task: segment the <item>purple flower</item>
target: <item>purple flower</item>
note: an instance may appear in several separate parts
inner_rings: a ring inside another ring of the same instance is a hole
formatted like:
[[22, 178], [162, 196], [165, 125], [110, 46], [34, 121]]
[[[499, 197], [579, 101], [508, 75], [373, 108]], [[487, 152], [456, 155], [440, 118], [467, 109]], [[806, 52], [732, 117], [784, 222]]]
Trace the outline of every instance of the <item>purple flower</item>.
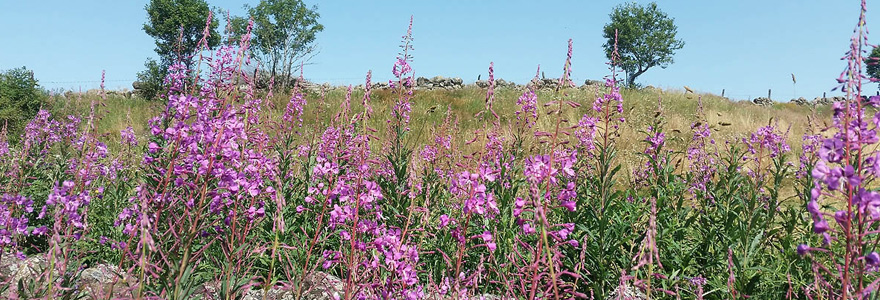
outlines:
[[596, 148], [594, 143], [596, 132], [596, 124], [599, 120], [586, 114], [582, 116], [582, 117], [578, 123], [576, 128], [574, 132], [574, 135], [578, 142], [578, 147], [583, 148], [588, 156]]
[[121, 141], [122, 139], [123, 144], [130, 146], [137, 146], [137, 138], [132, 127], [128, 126], [127, 128], [120, 131]]
[[515, 113], [517, 120], [520, 124], [524, 125], [529, 128], [532, 128], [536, 122], [538, 117], [537, 108], [537, 96], [533, 90], [529, 89], [524, 92], [517, 100], [517, 105], [519, 105], [519, 109]]
[[425, 147], [419, 153], [421, 158], [425, 161], [430, 163], [435, 161], [438, 157], [437, 150], [436, 148], [430, 145], [425, 145]]
[[828, 223], [824, 220], [820, 220], [814, 223], [814, 232], [818, 234], [820, 234], [824, 233], [830, 229]]
[[515, 217], [519, 217], [523, 210], [523, 208], [526, 203], [524, 199], [520, 197], [516, 197], [514, 201], [514, 208], [513, 213]]
[[815, 216], [817, 216], [821, 214], [820, 211], [820, 207], [818, 203], [814, 200], [812, 201], [811, 201], [807, 204], [807, 208], [808, 212]]
[[838, 223], [839, 225], [844, 226], [848, 226], [848, 223], [847, 212], [842, 210], [840, 210], [836, 212], [835, 211], [834, 218]]
[[872, 252], [865, 256], [866, 263], [870, 266], [876, 266], [880, 265], [880, 255], [876, 252]]
[[808, 245], [804, 244], [799, 244], [801, 245], [798, 245], [796, 251], [798, 255], [803, 256], [810, 252], [810, 248]]
[[45, 226], [42, 226], [35, 228], [32, 232], [33, 235], [44, 235], [48, 232], [48, 228]]
[[442, 228], [446, 227], [450, 222], [450, 218], [445, 214], [444, 214], [439, 217], [440, 224], [439, 227]]

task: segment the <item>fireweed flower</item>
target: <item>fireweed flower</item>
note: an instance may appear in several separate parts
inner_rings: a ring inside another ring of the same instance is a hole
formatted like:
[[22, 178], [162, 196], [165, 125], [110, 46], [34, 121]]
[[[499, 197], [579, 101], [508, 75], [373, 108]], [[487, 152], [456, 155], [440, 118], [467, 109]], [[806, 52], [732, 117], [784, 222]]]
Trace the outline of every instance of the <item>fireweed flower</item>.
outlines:
[[748, 148], [749, 153], [753, 155], [757, 155], [760, 150], [768, 151], [767, 155], [771, 158], [775, 158], [782, 153], [789, 152], [790, 148], [786, 141], [786, 134], [778, 132], [774, 126], [766, 126], [758, 129], [756, 132], [752, 133], [749, 139], [742, 139]]
[[33, 153], [39, 156], [45, 156], [53, 146], [62, 141], [63, 138], [76, 136], [79, 120], [75, 118], [69, 119], [66, 125], [52, 118], [51, 114], [45, 110], [40, 110], [32, 120], [26, 125], [22, 139], [20, 142], [21, 146], [20, 152], [23, 154]]
[[283, 114], [282, 117], [284, 124], [283, 128], [287, 128], [302, 127], [303, 121], [302, 116], [304, 112], [304, 108], [307, 103], [304, 94], [300, 90], [298, 84], [295, 88]]
[[577, 140], [577, 145], [579, 149], [583, 149], [583, 153], [586, 155], [591, 155], [595, 149], [596, 125], [598, 120], [586, 114], [582, 116], [575, 129], [574, 135]]
[[499, 212], [497, 205], [495, 201], [495, 195], [487, 191], [486, 185], [480, 182], [480, 173], [472, 173], [465, 171], [460, 173], [452, 183], [450, 190], [454, 196], [463, 200], [463, 211], [465, 214], [474, 213], [481, 215], [493, 216]]
[[568, 48], [567, 52], [566, 59], [563, 71], [563, 76], [561, 76], [558, 85], [558, 89], [567, 88], [572, 88], [576, 86], [571, 79], [571, 73], [572, 69], [571, 60], [573, 52], [573, 40], [569, 38], [568, 43]]
[[[715, 147], [715, 141], [711, 136], [711, 130], [704, 116], [701, 121], [695, 122], [690, 125], [693, 132], [691, 142], [686, 151], [687, 158], [690, 163], [688, 168], [693, 176], [689, 183], [688, 191], [695, 196], [699, 194], [711, 198], [711, 194], [707, 192], [707, 186], [711, 181], [715, 173], [718, 154], [717, 149], [713, 152], [711, 148]], [[699, 102], [699, 114], [703, 116], [702, 100], [700, 97]]]
[[450, 224], [450, 221], [452, 221], [448, 215], [444, 214], [439, 217], [439, 228], [443, 228]]
[[614, 104], [615, 106], [615, 110], [617, 114], [623, 113], [623, 99], [620, 93], [619, 87], [616, 84], [615, 79], [607, 78], [605, 82], [605, 86], [610, 89], [610, 92], [604, 94], [596, 99], [593, 105], [593, 110], [600, 114], [606, 112], [604, 108]]
[[647, 180], [655, 176], [658, 168], [662, 168], [667, 162], [667, 156], [661, 152], [661, 150], [665, 144], [665, 133], [659, 130], [660, 128], [653, 126], [648, 126], [645, 139], [643, 140], [646, 145], [643, 153], [647, 159], [642, 167], [634, 171], [634, 177], [637, 185], [642, 185], [647, 184]]
[[531, 87], [524, 92], [517, 100], [517, 104], [519, 108], [515, 113], [518, 122], [528, 128], [532, 128], [535, 124], [538, 117], [537, 110], [537, 96]]
[[434, 162], [437, 158], [437, 149], [433, 146], [429, 145], [425, 145], [423, 149], [419, 152], [420, 158], [426, 162], [430, 163]]
[[[239, 49], [224, 46], [217, 49], [208, 63], [210, 71], [198, 90], [191, 90], [186, 87], [190, 73], [185, 66], [177, 64], [170, 68], [166, 81], [169, 85], [166, 110], [149, 122], [150, 137], [143, 160], [148, 177], [154, 179], [144, 182], [137, 187], [128, 207], [119, 214], [116, 225], [123, 228], [124, 233], [137, 238], [132, 247], [139, 249], [160, 247], [160, 243], [152, 242], [162, 238], [167, 232], [194, 233], [174, 238], [187, 245], [200, 245], [202, 239], [228, 235], [233, 236], [242, 234], [266, 213], [264, 205], [274, 193], [268, 185], [272, 176], [275, 162], [264, 155], [263, 149], [268, 149], [268, 139], [258, 126], [252, 126], [256, 116], [260, 114], [261, 101], [248, 92], [238, 102], [225, 97], [237, 86], [232, 82], [238, 73], [237, 66], [241, 65]], [[160, 248], [154, 251], [175, 251], [174, 249]], [[195, 217], [194, 210], [203, 212]]]
[[7, 138], [7, 132], [5, 124], [0, 131], [0, 158], [2, 158], [9, 154], [9, 144]]
[[747, 138], [743, 138], [742, 142], [746, 145], [748, 153], [743, 158], [744, 161], [751, 161], [754, 165], [747, 171], [750, 176], [760, 179], [764, 176], [764, 169], [770, 164], [766, 159], [773, 159], [784, 153], [790, 152], [790, 148], [786, 141], [788, 132], [782, 133], [777, 130], [775, 126], [769, 125], [758, 129]]
[[822, 141], [821, 135], [809, 134], [804, 134], [802, 138], [802, 150], [799, 156], [799, 168], [796, 174], [796, 178], [808, 178], [812, 174], [808, 174], [806, 167], [814, 164], [817, 157], [817, 152], [820, 145]]
[[138, 143], [137, 138], [132, 127], [128, 126], [127, 128], [120, 131], [120, 133], [121, 139], [124, 145], [133, 146], [137, 146]]
[[[878, 139], [877, 133], [880, 117], [875, 112], [873, 117], [868, 116], [862, 98], [862, 84], [868, 81], [863, 71], [865, 49], [868, 45], [865, 24], [866, 1], [862, 1], [861, 13], [857, 27], [851, 39], [850, 48], [844, 58], [848, 65], [837, 80], [846, 94], [845, 101], [834, 102], [832, 119], [834, 132], [830, 137], [822, 138], [818, 144], [817, 157], [812, 173], [813, 186], [807, 208], [813, 222], [813, 232], [822, 235], [828, 254], [835, 259], [820, 268], [836, 270], [828, 274], [815, 270], [817, 279], [837, 285], [840, 298], [861, 297], [866, 296], [876, 289], [876, 281], [865, 287], [861, 282], [872, 282], [875, 278], [870, 273], [875, 271], [880, 257], [876, 252], [870, 252], [869, 244], [877, 238], [873, 225], [880, 216], [877, 192], [869, 190], [867, 182], [874, 181]], [[842, 203], [844, 207], [831, 214], [822, 210], [821, 202]], [[831, 227], [826, 217], [831, 215], [839, 226]], [[807, 252], [798, 247], [798, 253]], [[830, 245], [835, 242], [843, 246]]]
[[408, 30], [406, 35], [402, 37], [401, 51], [394, 64], [392, 69], [392, 73], [396, 80], [389, 81], [389, 85], [398, 95], [398, 100], [392, 108], [392, 119], [403, 122], [395, 126], [402, 126], [405, 132], [409, 130], [410, 116], [412, 109], [410, 101], [413, 94], [414, 72], [410, 65], [412, 58], [410, 52], [412, 49], [412, 17], [411, 17]]
[[[514, 214], [521, 229], [527, 234], [535, 232], [535, 225], [521, 215], [523, 211], [532, 211], [543, 210], [544, 205], [549, 204], [553, 207], [562, 207], [571, 212], [576, 211], [577, 188], [574, 180], [575, 174], [574, 167], [577, 162], [577, 152], [561, 150], [549, 155], [534, 155], [527, 158], [524, 163], [523, 173], [529, 186], [529, 202], [519, 197], [514, 203]], [[549, 185], [550, 191], [544, 191]]]
[[39, 235], [40, 232], [28, 232], [28, 225], [29, 219], [27, 215], [33, 212], [33, 201], [26, 197], [20, 195], [4, 194], [0, 198], [0, 248], [10, 248], [15, 249], [16, 241], [19, 237], [24, 237], [30, 234], [35, 234]]

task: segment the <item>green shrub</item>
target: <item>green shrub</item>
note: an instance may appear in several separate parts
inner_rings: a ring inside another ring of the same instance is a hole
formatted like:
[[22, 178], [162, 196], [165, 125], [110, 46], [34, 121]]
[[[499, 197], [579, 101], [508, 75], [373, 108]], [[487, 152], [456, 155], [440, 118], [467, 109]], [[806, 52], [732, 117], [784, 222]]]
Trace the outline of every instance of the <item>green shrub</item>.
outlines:
[[142, 98], [150, 100], [159, 97], [163, 90], [163, 81], [166, 74], [165, 68], [164, 68], [156, 61], [152, 59], [148, 59], [145, 63], [145, 70], [138, 73], [137, 76], [137, 81], [134, 83], [135, 93]]
[[17, 141], [23, 129], [29, 120], [34, 117], [44, 102], [45, 94], [34, 77], [32, 71], [28, 70], [24, 67], [3, 71], [0, 75], [0, 127], [6, 126], [9, 139], [13, 142]]

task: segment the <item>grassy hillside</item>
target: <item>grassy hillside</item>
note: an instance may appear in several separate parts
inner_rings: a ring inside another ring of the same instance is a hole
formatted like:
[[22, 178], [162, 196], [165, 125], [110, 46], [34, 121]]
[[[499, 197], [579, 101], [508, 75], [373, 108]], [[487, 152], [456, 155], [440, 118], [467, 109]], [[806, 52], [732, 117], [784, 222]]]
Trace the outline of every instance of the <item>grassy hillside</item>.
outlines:
[[[695, 94], [680, 90], [648, 89], [623, 89], [625, 125], [621, 126], [619, 144], [621, 164], [630, 170], [637, 165], [638, 153], [644, 148], [642, 131], [652, 122], [658, 108], [658, 100], [662, 101], [662, 106], [669, 149], [683, 149], [692, 137], [691, 125], [698, 120], [698, 102], [702, 100], [705, 117], [713, 128], [713, 136], [719, 144], [725, 141], [739, 141], [760, 127], [772, 122], [782, 130], [788, 130], [788, 140], [793, 150], [799, 151], [802, 136], [809, 127], [809, 119], [826, 120], [830, 114], [828, 106], [813, 108], [792, 103], [777, 103], [768, 107], [755, 105], [745, 101], [734, 102], [713, 94]], [[485, 107], [486, 90], [470, 86], [460, 90], [431, 90], [415, 91], [413, 103], [412, 127], [419, 145], [432, 137], [430, 130], [443, 122], [448, 111], [458, 123], [461, 133], [456, 137], [460, 142], [472, 139], [477, 131], [484, 128], [485, 123], [474, 116]], [[51, 110], [57, 114], [88, 115], [90, 104], [95, 101], [100, 118], [97, 129], [111, 139], [118, 138], [118, 132], [130, 125], [139, 135], [143, 133], [149, 119], [159, 114], [164, 107], [164, 103], [134, 98], [130, 99], [108, 94], [106, 100], [94, 95], [78, 95], [71, 97], [54, 97], [50, 101]], [[323, 95], [316, 91], [308, 92], [305, 116], [306, 124], [329, 120], [338, 113], [347, 93], [347, 88], [332, 88]], [[503, 88], [496, 90], [494, 106], [505, 128], [515, 119], [516, 101], [524, 90]], [[597, 94], [605, 93], [604, 88], [570, 89], [568, 98], [583, 104], [578, 110], [568, 110], [566, 118], [571, 122], [577, 122], [581, 115], [590, 111]], [[389, 90], [374, 90], [371, 98], [375, 116], [372, 127], [381, 128], [396, 98]], [[274, 95], [266, 109], [267, 115], [274, 120], [279, 121], [290, 95]], [[538, 93], [539, 111], [543, 112], [543, 104], [559, 97], [553, 90], [542, 90]], [[361, 111], [362, 90], [352, 90], [351, 106], [354, 111]], [[546, 131], [553, 122], [540, 114], [537, 126]], [[825, 126], [820, 120], [818, 126]]]

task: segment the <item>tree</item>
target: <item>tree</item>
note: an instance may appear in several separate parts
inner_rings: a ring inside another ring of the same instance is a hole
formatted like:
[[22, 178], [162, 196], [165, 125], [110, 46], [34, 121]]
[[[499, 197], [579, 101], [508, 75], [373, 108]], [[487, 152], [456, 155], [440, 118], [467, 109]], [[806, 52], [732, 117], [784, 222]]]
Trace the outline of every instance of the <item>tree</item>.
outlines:
[[17, 141], [25, 126], [38, 112], [44, 101], [44, 94], [32, 72], [24, 67], [3, 71], [0, 75], [0, 130], [6, 125], [8, 137], [13, 142]]
[[167, 68], [160, 65], [160, 63], [150, 58], [148, 58], [144, 65], [145, 70], [137, 73], [137, 80], [133, 85], [136, 94], [141, 97], [148, 100], [156, 99], [157, 97], [161, 96], [164, 90], [163, 83], [164, 79], [167, 74]]
[[880, 79], [880, 47], [875, 47], [872, 51], [869, 56], [870, 57], [867, 62], [867, 75], [871, 78]]
[[[251, 48], [251, 53], [256, 60], [269, 71], [271, 76], [282, 83], [282, 87], [286, 86], [292, 75], [299, 67], [299, 62], [307, 60], [313, 55], [316, 50], [314, 43], [317, 34], [325, 28], [318, 21], [319, 16], [316, 6], [308, 7], [300, 0], [261, 0], [256, 7], [244, 6], [248, 11], [249, 16], [253, 21]], [[232, 25], [237, 34], [243, 34], [249, 21], [239, 17], [232, 20]]]
[[[199, 44], [203, 37], [210, 10], [208, 4], [203, 0], [151, 0], [145, 8], [148, 15], [148, 22], [144, 24], [143, 29], [147, 34], [156, 39], [156, 52], [160, 56], [161, 66], [166, 67], [179, 61], [191, 69], [193, 58], [199, 50]], [[218, 45], [221, 37], [217, 31], [218, 23], [214, 17], [209, 25], [209, 34], [206, 39], [207, 47], [212, 48]]]
[[651, 68], [657, 66], [664, 68], [673, 63], [673, 56], [676, 50], [683, 48], [684, 42], [675, 38], [677, 30], [674, 20], [658, 8], [657, 4], [653, 2], [646, 6], [642, 6], [636, 3], [629, 3], [620, 5], [614, 8], [610, 15], [611, 23], [605, 24], [603, 31], [607, 42], [603, 45], [607, 56], [610, 60], [615, 46], [615, 32], [617, 36], [617, 48], [620, 60], [615, 63], [627, 73], [627, 85], [633, 86], [637, 77], [641, 75]]

